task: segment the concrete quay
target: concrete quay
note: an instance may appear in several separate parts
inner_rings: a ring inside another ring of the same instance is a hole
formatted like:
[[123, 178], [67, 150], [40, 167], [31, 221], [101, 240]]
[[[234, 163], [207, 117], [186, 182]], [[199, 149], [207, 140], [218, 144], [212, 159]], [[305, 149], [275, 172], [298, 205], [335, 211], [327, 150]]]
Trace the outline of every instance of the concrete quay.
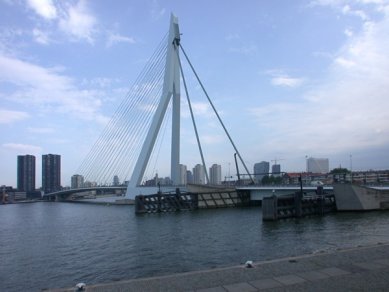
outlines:
[[[247, 268], [242, 265], [232, 267], [183, 273], [165, 276], [137, 279], [104, 284], [87, 285], [85, 291], [99, 292], [104, 291], [193, 291], [204, 292], [265, 291], [389, 291], [389, 242], [374, 245], [334, 251], [273, 260], [260, 262], [254, 262], [254, 268]], [[75, 288], [50, 290], [55, 292], [75, 291]]]

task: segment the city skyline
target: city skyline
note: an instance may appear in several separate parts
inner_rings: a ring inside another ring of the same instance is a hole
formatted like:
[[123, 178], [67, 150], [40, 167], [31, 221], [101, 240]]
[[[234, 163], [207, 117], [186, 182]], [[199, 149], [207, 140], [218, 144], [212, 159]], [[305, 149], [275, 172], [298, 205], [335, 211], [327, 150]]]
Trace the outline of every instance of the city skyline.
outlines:
[[[170, 11], [179, 17], [183, 44], [250, 170], [256, 162], [276, 157], [283, 157], [282, 170], [287, 171], [303, 171], [306, 166], [305, 156], [329, 157], [331, 169], [341, 165], [354, 170], [389, 169], [389, 118], [386, 112], [389, 102], [387, 98], [389, 69], [389, 1], [296, 1], [281, 4], [273, 1], [248, 1], [243, 5], [237, 1], [231, 1], [227, 4], [221, 1], [188, 3], [151, 1], [129, 4], [125, 1], [117, 1], [114, 6], [102, 1], [67, 1], [59, 3], [47, 0], [38, 4], [34, 1], [0, 1], [0, 120], [3, 136], [0, 151], [3, 166], [0, 172], [1, 184], [16, 185], [16, 156], [29, 154], [37, 156], [36, 164], [40, 166], [42, 153], [60, 153], [62, 157], [62, 183], [70, 186], [70, 179], [142, 69], [145, 63], [168, 29]], [[233, 154], [203, 98], [192, 101], [198, 119], [200, 135], [206, 148], [205, 158], [207, 169], [216, 162], [221, 165], [225, 175], [234, 164]], [[183, 101], [181, 137], [182, 164], [193, 165], [199, 160], [188, 112]], [[165, 154], [155, 165], [162, 177], [169, 174]], [[188, 78], [189, 86], [196, 95], [200, 95], [192, 79]], [[169, 153], [166, 143], [161, 146], [161, 153]], [[41, 180], [41, 174], [37, 172], [37, 181]]]

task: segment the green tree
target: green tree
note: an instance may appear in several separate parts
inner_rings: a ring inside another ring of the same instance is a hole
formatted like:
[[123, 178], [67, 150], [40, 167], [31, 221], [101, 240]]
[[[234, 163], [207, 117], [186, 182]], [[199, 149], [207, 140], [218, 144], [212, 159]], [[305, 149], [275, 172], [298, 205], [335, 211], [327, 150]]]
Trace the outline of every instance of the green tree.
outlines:
[[331, 174], [337, 174], [350, 173], [350, 172], [347, 168], [343, 168], [339, 167], [340, 168], [335, 168], [330, 171]]

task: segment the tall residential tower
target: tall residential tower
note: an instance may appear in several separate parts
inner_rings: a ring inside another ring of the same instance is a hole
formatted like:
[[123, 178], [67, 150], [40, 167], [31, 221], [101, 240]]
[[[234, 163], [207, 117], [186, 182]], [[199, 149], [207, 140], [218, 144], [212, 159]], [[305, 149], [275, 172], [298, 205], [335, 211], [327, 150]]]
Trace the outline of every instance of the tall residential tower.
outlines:
[[35, 189], [35, 156], [31, 155], [19, 155], [17, 158], [17, 187], [18, 191], [22, 191], [27, 192], [36, 190]]
[[54, 154], [47, 154], [42, 156], [42, 188], [45, 193], [49, 193], [61, 190], [61, 156]]

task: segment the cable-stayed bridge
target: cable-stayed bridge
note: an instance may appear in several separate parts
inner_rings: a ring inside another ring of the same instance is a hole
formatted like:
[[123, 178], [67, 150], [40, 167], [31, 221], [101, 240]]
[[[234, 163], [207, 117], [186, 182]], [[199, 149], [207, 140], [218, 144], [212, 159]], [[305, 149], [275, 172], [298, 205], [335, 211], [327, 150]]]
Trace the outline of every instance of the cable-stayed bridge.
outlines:
[[239, 152], [187, 55], [182, 45], [178, 21], [177, 17], [171, 14], [170, 29], [158, 46], [128, 93], [79, 167], [77, 173], [83, 176], [85, 181], [98, 186], [106, 186], [112, 184], [113, 177], [117, 176], [127, 181], [127, 187], [126, 198], [133, 198], [139, 194], [157, 193], [157, 188], [146, 188], [142, 186], [146, 169], [150, 166], [150, 157], [158, 154], [157, 141], [163, 138], [164, 129], [171, 116], [170, 172], [172, 184], [170, 188], [174, 189], [183, 183], [180, 179], [180, 126], [181, 104], [181, 80], [183, 85], [201, 160], [207, 184], [210, 182], [204, 157], [201, 139], [197, 129], [196, 122], [180, 56], [180, 52], [183, 55], [201, 88], [215, 115], [247, 174], [251, 177], [247, 168]]

